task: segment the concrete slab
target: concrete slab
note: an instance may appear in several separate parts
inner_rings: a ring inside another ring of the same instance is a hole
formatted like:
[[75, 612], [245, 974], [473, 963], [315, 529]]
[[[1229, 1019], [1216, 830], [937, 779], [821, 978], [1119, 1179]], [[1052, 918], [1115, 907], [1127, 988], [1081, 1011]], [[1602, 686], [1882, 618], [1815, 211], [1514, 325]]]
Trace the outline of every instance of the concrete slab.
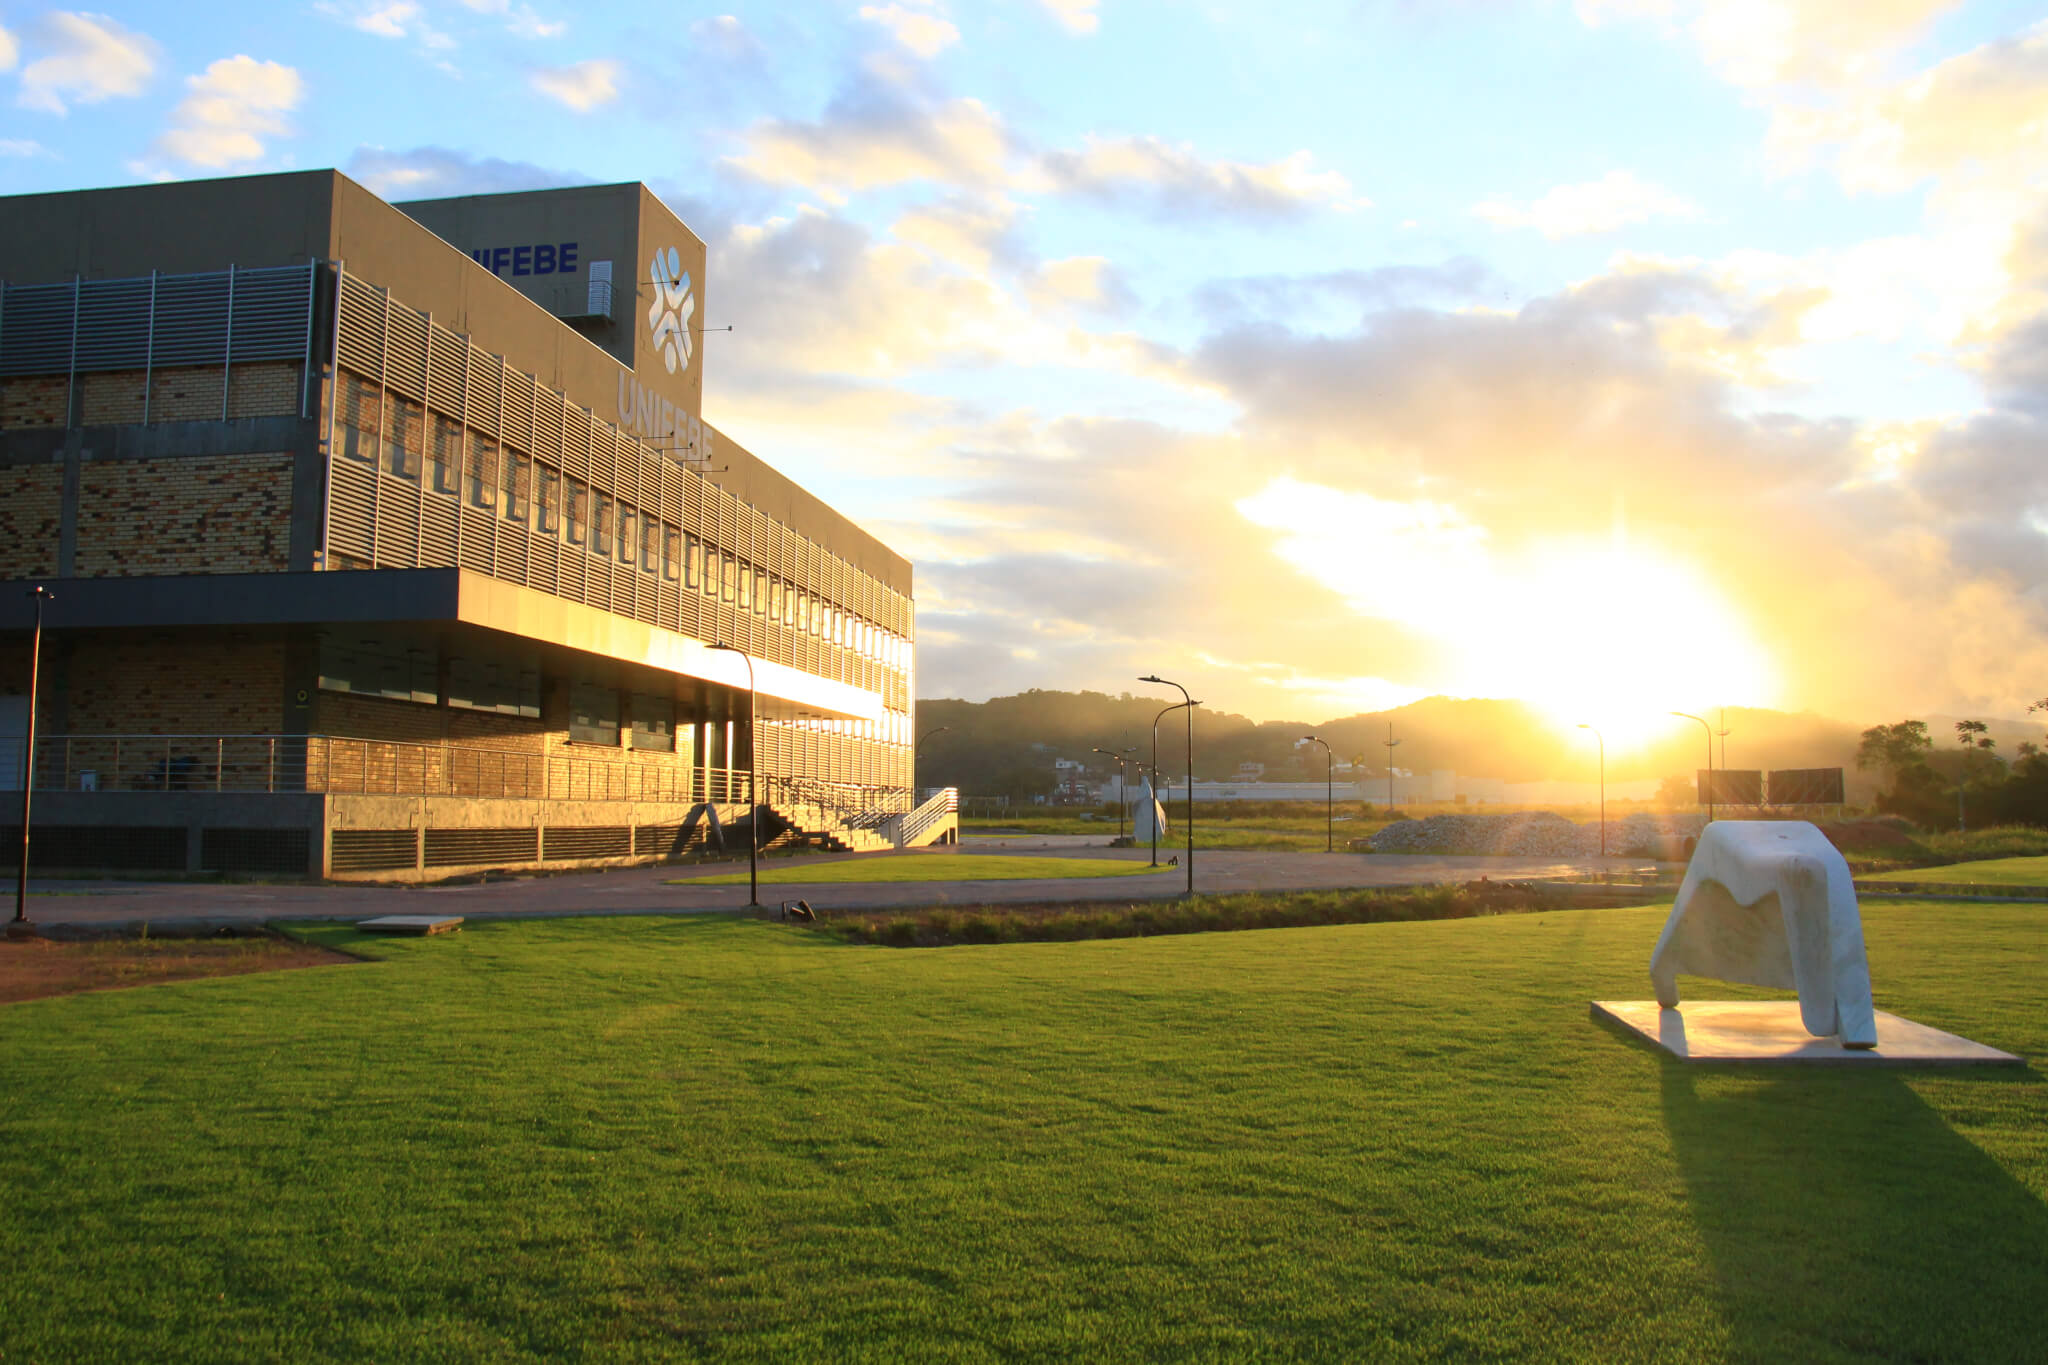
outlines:
[[463, 921], [462, 916], [389, 915], [356, 922], [356, 927], [366, 932], [407, 935], [426, 936], [458, 931]]
[[1665, 1011], [1654, 1001], [1592, 1001], [1592, 1017], [1635, 1034], [1684, 1062], [1881, 1066], [2021, 1065], [2023, 1058], [1881, 1011], [1875, 1011], [1878, 1044], [1871, 1048], [1844, 1048], [1835, 1037], [1816, 1038], [1802, 1026], [1798, 1001], [1736, 1002], [1689, 1002]]

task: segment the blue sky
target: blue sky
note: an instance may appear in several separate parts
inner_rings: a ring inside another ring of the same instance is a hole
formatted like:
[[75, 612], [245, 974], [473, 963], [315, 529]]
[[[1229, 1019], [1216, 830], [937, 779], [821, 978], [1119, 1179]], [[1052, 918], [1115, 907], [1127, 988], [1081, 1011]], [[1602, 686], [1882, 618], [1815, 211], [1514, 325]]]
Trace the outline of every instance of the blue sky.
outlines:
[[1188, 673], [1216, 703], [1263, 717], [1327, 718], [1431, 693], [1529, 696], [1566, 716], [1762, 703], [1875, 720], [1926, 709], [2015, 715], [2048, 690], [2048, 444], [2048, 31], [2037, 5], [1906, 0], [1405, 0], [1252, 6], [1115, 0], [571, 6], [551, 0], [325, 0], [320, 3], [0, 10], [0, 185], [13, 192], [335, 165], [393, 199], [632, 178], [651, 183], [711, 244], [706, 321], [736, 328], [707, 352], [706, 415], [913, 557], [919, 569], [921, 695], [984, 696], [1034, 686], [1123, 688], [1137, 672]]

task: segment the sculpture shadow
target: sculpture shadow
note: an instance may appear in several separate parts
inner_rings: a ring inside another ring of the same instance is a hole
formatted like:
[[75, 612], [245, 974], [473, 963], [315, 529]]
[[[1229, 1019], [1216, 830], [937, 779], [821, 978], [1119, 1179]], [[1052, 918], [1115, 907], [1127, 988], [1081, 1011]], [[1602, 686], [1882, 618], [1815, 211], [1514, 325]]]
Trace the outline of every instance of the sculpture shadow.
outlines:
[[[1923, 1102], [1898, 1072], [1704, 1068], [1666, 1060], [1662, 1076], [1662, 1108], [1697, 1226], [1718, 1280], [1733, 1359], [2039, 1360], [2048, 1331], [2048, 1206]], [[1962, 1079], [1987, 1109], [2004, 1104], [2002, 1087], [2041, 1083], [2031, 1068], [1998, 1069]]]

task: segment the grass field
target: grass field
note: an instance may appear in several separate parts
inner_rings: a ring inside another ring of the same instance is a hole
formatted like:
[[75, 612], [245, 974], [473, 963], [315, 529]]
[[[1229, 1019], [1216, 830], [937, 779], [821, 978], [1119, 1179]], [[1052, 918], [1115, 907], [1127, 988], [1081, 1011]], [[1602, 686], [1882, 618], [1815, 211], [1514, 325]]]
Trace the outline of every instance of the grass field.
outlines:
[[1885, 881], [2022, 886], [2048, 886], [2048, 857], [2036, 856], [1981, 860], [1883, 873], [1880, 878]]
[[[830, 862], [764, 867], [759, 871], [760, 884], [906, 883], [1114, 877], [1169, 870], [1151, 868], [1148, 864], [1118, 859], [925, 853], [902, 856], [870, 856]], [[749, 879], [747, 873], [728, 873], [672, 880], [671, 884], [746, 884]]]
[[[338, 926], [308, 936], [383, 960], [19, 1003], [0, 1009], [0, 1141], [8, 1155], [0, 1233], [0, 1359], [1134, 1359], [2037, 1360], [2048, 1333], [2048, 1087], [2037, 1068], [1970, 1073], [1687, 1070], [1588, 1021], [1587, 999], [1647, 995], [1646, 963], [1663, 908], [913, 952], [847, 946], [808, 930], [755, 921], [593, 919], [472, 925], [451, 939], [369, 942]], [[2048, 1053], [2048, 918], [2032, 907], [1898, 903], [1865, 907], [1879, 1005], [2012, 1051]]]

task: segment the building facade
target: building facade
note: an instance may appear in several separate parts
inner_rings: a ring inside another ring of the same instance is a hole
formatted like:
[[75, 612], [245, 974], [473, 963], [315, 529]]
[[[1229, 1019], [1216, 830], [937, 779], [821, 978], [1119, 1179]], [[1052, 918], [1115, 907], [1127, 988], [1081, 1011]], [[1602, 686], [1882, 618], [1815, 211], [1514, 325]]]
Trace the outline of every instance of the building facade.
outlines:
[[[47, 584], [36, 769], [36, 867], [392, 875], [675, 856], [762, 810], [762, 839], [809, 836], [854, 847], [927, 838], [943, 823], [911, 812], [915, 621], [910, 564], [703, 420], [705, 246], [643, 186], [630, 184], [390, 205], [333, 171], [0, 199], [0, 747], [26, 722], [31, 584]], [[19, 739], [0, 785], [21, 782]]]

